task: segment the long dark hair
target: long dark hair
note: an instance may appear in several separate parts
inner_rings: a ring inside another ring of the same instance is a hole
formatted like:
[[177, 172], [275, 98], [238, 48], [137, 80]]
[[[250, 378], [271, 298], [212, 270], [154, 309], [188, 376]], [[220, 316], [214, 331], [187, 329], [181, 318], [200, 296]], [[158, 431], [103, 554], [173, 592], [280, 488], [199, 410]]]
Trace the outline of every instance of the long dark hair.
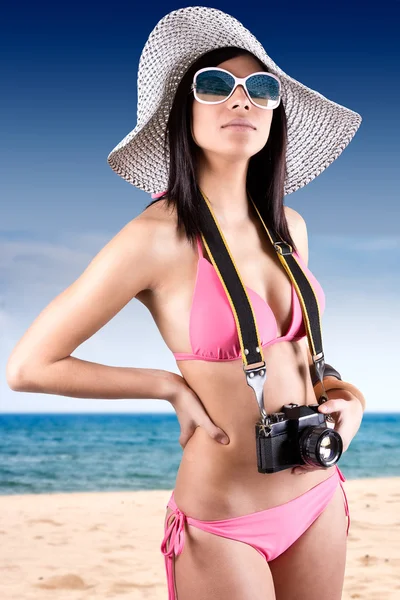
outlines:
[[[244, 49], [230, 46], [212, 50], [199, 57], [184, 74], [177, 89], [172, 105], [167, 124], [164, 141], [164, 156], [166, 156], [166, 148], [169, 143], [169, 177], [167, 190], [147, 205], [144, 210], [156, 202], [165, 199], [168, 208], [176, 207], [178, 229], [183, 228], [187, 238], [192, 244], [204, 229], [204, 202], [196, 180], [196, 160], [198, 149], [191, 135], [191, 115], [194, 96], [189, 91], [195, 72], [203, 67], [216, 66], [228, 59], [238, 56], [248, 54], [259, 62], [261, 69], [268, 72], [267, 68], [256, 56]], [[274, 109], [268, 141], [262, 149], [250, 158], [247, 174], [246, 187], [266, 225], [273, 230], [297, 250], [289, 231], [283, 204], [286, 169], [287, 124], [282, 100], [278, 107]]]

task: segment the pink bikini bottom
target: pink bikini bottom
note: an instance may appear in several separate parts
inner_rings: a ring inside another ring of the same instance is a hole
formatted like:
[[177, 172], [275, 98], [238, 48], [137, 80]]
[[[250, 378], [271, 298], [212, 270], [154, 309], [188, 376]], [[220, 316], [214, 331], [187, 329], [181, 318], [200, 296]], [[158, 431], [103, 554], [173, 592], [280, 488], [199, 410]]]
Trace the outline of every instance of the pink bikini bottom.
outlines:
[[264, 510], [245, 515], [222, 520], [207, 521], [195, 519], [184, 514], [176, 505], [173, 492], [167, 504], [173, 511], [169, 516], [165, 526], [165, 535], [161, 545], [161, 551], [164, 555], [167, 576], [168, 592], [168, 600], [176, 600], [174, 578], [174, 556], [181, 554], [184, 546], [184, 529], [185, 523], [223, 537], [241, 541], [250, 545], [262, 555], [267, 562], [275, 559], [296, 541], [318, 517], [329, 503], [335, 492], [339, 483], [344, 496], [345, 512], [348, 518], [347, 535], [349, 530], [350, 518], [347, 497], [341, 481], [347, 481], [337, 465], [332, 475], [303, 494], [283, 504]]

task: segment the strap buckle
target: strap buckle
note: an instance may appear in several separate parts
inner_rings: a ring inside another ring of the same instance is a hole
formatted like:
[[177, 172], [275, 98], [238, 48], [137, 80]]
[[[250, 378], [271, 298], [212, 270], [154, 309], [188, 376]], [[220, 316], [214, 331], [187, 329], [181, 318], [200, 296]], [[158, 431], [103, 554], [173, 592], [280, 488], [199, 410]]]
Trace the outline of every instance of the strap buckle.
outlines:
[[246, 369], [244, 365], [243, 368], [246, 376], [247, 384], [252, 388], [255, 393], [257, 401], [259, 405], [260, 411], [262, 415], [266, 415], [264, 404], [264, 396], [263, 398], [264, 385], [267, 376], [266, 371], [266, 363], [263, 361], [262, 365], [258, 367]]
[[284, 241], [278, 241], [273, 243], [274, 248], [282, 255], [289, 255], [293, 253], [293, 249], [291, 245]]

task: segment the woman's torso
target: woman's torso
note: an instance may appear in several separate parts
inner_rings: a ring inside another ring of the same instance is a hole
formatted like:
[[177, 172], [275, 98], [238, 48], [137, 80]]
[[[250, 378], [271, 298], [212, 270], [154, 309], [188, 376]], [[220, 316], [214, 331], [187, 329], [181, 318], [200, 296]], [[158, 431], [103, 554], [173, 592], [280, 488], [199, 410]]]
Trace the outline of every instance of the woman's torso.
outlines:
[[[247, 385], [241, 358], [229, 361], [177, 360], [178, 366], [186, 382], [200, 399], [212, 421], [229, 435], [230, 444], [223, 445], [212, 439], [202, 427], [198, 427], [184, 448], [174, 491], [176, 503], [185, 513], [198, 519], [211, 520], [246, 514], [275, 506], [295, 498], [332, 474], [332, 469], [319, 469], [303, 475], [294, 475], [289, 468], [272, 474], [259, 473], [257, 468], [255, 432], [255, 424], [259, 419], [259, 409], [253, 390]], [[193, 353], [189, 328], [195, 286], [199, 277], [209, 277], [208, 270], [213, 269], [212, 263], [200, 265], [200, 261], [209, 260], [204, 248], [202, 258], [186, 239], [176, 233], [176, 214], [165, 211], [161, 201], [147, 209], [164, 221], [164, 225], [171, 228], [163, 257], [168, 264], [156, 291], [144, 290], [136, 296], [150, 311], [167, 346], [174, 353]], [[278, 338], [287, 332], [292, 320], [292, 288], [290, 280], [279, 260], [259, 219], [255, 217], [239, 230], [223, 231], [243, 283], [266, 301], [275, 318]], [[263, 348], [267, 371], [267, 378], [264, 388], [264, 405], [267, 413], [279, 411], [283, 405], [292, 402], [302, 405], [315, 404], [316, 400], [310, 376], [306, 337], [300, 339], [275, 341]], [[289, 228], [296, 245], [302, 243], [293, 234], [294, 212], [286, 208]], [[216, 275], [201, 282], [208, 285], [217, 285]], [[207, 311], [200, 318], [207, 319]]]

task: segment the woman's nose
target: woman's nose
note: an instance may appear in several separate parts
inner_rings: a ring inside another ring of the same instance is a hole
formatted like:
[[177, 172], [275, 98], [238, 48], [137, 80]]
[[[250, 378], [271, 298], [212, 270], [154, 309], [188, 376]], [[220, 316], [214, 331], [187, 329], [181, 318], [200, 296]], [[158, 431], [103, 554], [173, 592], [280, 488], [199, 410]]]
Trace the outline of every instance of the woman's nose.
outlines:
[[241, 84], [237, 86], [229, 100], [232, 102], [240, 101], [243, 103], [250, 103], [248, 96], [243, 86]]

